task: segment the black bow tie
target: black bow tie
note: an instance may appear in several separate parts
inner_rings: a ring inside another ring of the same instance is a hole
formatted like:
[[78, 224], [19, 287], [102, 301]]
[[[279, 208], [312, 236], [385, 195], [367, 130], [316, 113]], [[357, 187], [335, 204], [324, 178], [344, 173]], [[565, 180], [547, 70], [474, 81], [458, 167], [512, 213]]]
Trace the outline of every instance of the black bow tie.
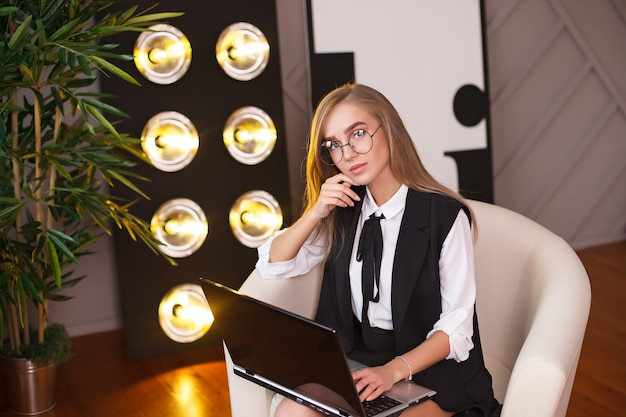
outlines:
[[379, 293], [380, 275], [383, 245], [382, 232], [380, 222], [385, 215], [377, 216], [373, 213], [364, 223], [359, 242], [356, 258], [357, 261], [362, 262], [362, 276], [363, 310], [365, 314], [368, 309], [369, 301], [377, 303], [379, 300]]

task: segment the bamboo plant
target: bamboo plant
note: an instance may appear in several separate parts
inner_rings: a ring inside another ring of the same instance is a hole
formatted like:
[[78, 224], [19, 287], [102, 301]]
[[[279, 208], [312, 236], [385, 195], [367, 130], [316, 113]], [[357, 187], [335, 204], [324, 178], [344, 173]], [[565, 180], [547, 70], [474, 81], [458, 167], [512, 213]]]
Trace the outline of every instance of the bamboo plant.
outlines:
[[112, 96], [96, 91], [95, 84], [99, 76], [115, 76], [135, 85], [139, 82], [117, 66], [116, 61], [131, 60], [132, 56], [117, 52], [111, 36], [124, 32], [140, 32], [159, 22], [177, 17], [181, 13], [156, 13], [149, 9], [139, 12], [136, 6], [119, 12], [119, 0], [3, 0], [0, 4], [0, 157], [0, 341], [6, 340], [3, 353], [41, 361], [62, 361], [67, 351], [67, 341], [56, 357], [44, 348], [48, 326], [47, 316], [50, 302], [67, 300], [62, 292], [84, 278], [75, 276], [72, 265], [77, 265], [81, 257], [90, 254], [89, 246], [117, 226], [158, 254], [159, 243], [151, 234], [147, 223], [131, 213], [132, 202], [118, 200], [108, 190], [119, 186], [132, 188], [138, 199], [148, 198], [136, 183], [147, 179], [133, 175], [132, 165], [147, 162], [138, 145], [138, 140], [118, 131], [111, 119], [127, 116], [107, 102]]

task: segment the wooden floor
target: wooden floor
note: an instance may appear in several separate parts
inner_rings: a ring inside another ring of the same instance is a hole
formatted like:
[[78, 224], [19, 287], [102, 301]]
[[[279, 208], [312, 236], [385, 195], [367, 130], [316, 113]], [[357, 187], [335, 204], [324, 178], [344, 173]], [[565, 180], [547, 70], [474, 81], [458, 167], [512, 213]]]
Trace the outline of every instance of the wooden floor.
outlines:
[[592, 289], [592, 305], [576, 377], [568, 410], [567, 417], [626, 416], [626, 246], [625, 242], [582, 250], [578, 253], [589, 275]]
[[[122, 331], [113, 331], [74, 338], [74, 343], [79, 355], [59, 368], [56, 408], [40, 416], [50, 417], [230, 417], [230, 407], [224, 362], [220, 345], [202, 350], [129, 362], [125, 357]], [[578, 252], [589, 274], [592, 286], [592, 309], [567, 417], [606, 417], [626, 415], [626, 280], [626, 242], [587, 249]], [[6, 410], [0, 398], [0, 417], [12, 417], [17, 415]]]

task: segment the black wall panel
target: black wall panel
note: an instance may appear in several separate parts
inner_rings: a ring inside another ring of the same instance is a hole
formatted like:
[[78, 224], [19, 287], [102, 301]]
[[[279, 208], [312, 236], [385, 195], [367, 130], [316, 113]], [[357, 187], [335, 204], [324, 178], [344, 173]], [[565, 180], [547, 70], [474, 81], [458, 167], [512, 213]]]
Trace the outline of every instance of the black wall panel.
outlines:
[[[183, 11], [185, 15], [168, 22], [183, 32], [189, 40], [193, 51], [191, 66], [183, 78], [170, 85], [158, 85], [147, 80], [137, 71], [132, 61], [120, 65], [141, 82], [142, 87], [136, 87], [113, 78], [101, 77], [101, 90], [121, 97], [110, 102], [131, 116], [119, 124], [120, 131], [139, 138], [146, 122], [155, 114], [164, 111], [176, 111], [188, 117], [197, 128], [200, 140], [198, 152], [193, 162], [181, 171], [167, 173], [140, 162], [133, 171], [152, 180], [138, 185], [150, 196], [150, 201], [141, 201], [134, 206], [133, 212], [148, 222], [161, 204], [172, 198], [189, 198], [199, 204], [206, 214], [209, 225], [209, 234], [202, 247], [192, 255], [177, 260], [179, 266], [173, 266], [121, 233], [115, 234], [115, 249], [128, 358], [133, 359], [198, 347], [218, 342], [220, 338], [211, 331], [200, 340], [189, 344], [180, 344], [169, 339], [160, 328], [158, 321], [158, 306], [163, 296], [174, 286], [185, 283], [196, 283], [200, 277], [206, 277], [237, 289], [254, 267], [257, 257], [256, 249], [245, 247], [233, 235], [229, 227], [228, 214], [231, 206], [240, 195], [248, 191], [258, 189], [271, 193], [281, 205], [286, 224], [291, 220], [280, 68], [279, 64], [278, 35], [274, 0], [233, 0], [226, 2], [162, 0], [154, 11]], [[223, 72], [215, 59], [215, 45], [221, 30], [235, 22], [247, 22], [259, 27], [270, 43], [270, 61], [264, 72], [255, 79], [248, 81], [233, 80]], [[244, 106], [256, 106], [268, 113], [275, 123], [278, 137], [274, 150], [270, 157], [257, 165], [247, 166], [233, 159], [223, 145], [222, 132], [225, 121], [233, 111]], [[119, 36], [120, 50], [131, 54], [137, 35]], [[117, 187], [111, 193], [126, 199], [137, 199], [129, 190]], [[154, 4], [146, 1], [134, 1], [144, 8]]]

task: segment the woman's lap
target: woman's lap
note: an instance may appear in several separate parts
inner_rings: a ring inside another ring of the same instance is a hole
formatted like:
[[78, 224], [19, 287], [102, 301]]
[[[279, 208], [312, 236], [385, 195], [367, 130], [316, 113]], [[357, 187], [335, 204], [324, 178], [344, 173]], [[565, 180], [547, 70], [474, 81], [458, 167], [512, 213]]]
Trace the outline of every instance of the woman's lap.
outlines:
[[[297, 403], [279, 394], [275, 394], [272, 400], [270, 411], [270, 417], [317, 417], [324, 415], [310, 408]], [[443, 410], [433, 401], [429, 400], [412, 407], [401, 413], [400, 417], [450, 417], [454, 414]]]

